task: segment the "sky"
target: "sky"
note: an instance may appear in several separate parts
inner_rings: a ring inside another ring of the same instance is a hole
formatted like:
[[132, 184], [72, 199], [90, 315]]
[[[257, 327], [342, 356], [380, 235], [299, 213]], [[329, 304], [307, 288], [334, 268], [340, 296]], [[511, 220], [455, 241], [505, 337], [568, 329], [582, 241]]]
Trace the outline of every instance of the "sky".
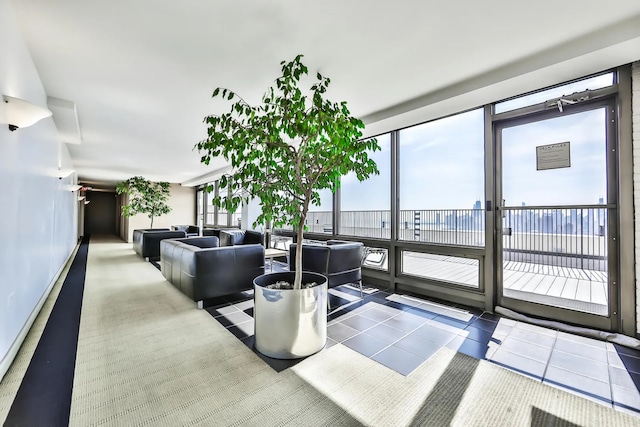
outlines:
[[[606, 199], [606, 165], [605, 110], [599, 109], [503, 129], [502, 137], [502, 173], [503, 195], [507, 206], [534, 206], [588, 204], [597, 204], [600, 198]], [[481, 200], [484, 208], [484, 121], [482, 108], [401, 130], [399, 135], [400, 210], [451, 209], [472, 209], [476, 200]], [[377, 138], [382, 150], [372, 154], [381, 174], [361, 183], [351, 174], [342, 179], [342, 210], [390, 210], [390, 138], [387, 134]], [[497, 104], [498, 111], [506, 111], [579, 91], [607, 86], [613, 82], [610, 74]], [[537, 171], [536, 166], [536, 146], [565, 142], [570, 142], [570, 167], [566, 168]], [[331, 210], [331, 193], [327, 190], [321, 194], [323, 202], [320, 207], [312, 207], [312, 211]]]

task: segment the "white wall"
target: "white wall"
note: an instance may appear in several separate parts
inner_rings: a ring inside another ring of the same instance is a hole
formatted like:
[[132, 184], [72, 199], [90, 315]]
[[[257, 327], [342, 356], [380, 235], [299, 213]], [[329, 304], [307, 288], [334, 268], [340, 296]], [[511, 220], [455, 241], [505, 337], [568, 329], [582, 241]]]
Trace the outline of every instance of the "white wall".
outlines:
[[[170, 196], [168, 204], [173, 210], [168, 214], [154, 218], [153, 228], [171, 228], [172, 225], [196, 225], [196, 220], [195, 197], [196, 192], [195, 187], [184, 187], [179, 184], [171, 184]], [[140, 214], [129, 218], [128, 224], [128, 242], [132, 242], [133, 230], [150, 228], [150, 219], [147, 215]]]
[[[75, 175], [62, 180], [56, 177], [58, 167], [69, 169], [73, 167], [66, 146], [59, 147], [57, 132], [52, 119], [48, 118], [31, 127], [10, 132], [6, 124], [0, 124], [0, 198], [2, 206], [0, 210], [0, 233], [2, 240], [0, 247], [0, 378], [4, 375], [15, 355], [39, 307], [38, 302], [46, 295], [67, 258], [74, 248], [77, 240], [77, 196], [66, 187], [77, 179]], [[0, 0], [0, 92], [46, 107], [46, 95], [17, 23], [13, 10], [8, 0]], [[2, 104], [0, 108], [0, 118], [4, 117]]]

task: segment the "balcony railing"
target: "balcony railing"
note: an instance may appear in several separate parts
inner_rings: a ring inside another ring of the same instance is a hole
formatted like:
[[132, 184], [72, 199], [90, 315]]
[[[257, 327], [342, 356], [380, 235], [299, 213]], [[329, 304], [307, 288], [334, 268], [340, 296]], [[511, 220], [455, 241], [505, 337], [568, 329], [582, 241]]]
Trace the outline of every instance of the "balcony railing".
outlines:
[[607, 208], [578, 207], [574, 208], [521, 208], [503, 209], [503, 260], [600, 271], [607, 271]]
[[[563, 208], [523, 208], [503, 209], [503, 260], [602, 271], [607, 270], [607, 243], [606, 234], [607, 208], [591, 207]], [[439, 210], [400, 210], [398, 240], [439, 244], [481, 247], [485, 246], [485, 214], [483, 209], [443, 209]], [[341, 211], [341, 230], [338, 234], [357, 237], [390, 239], [391, 219], [390, 211]], [[317, 211], [308, 213], [306, 224], [309, 232], [333, 234], [332, 211]]]

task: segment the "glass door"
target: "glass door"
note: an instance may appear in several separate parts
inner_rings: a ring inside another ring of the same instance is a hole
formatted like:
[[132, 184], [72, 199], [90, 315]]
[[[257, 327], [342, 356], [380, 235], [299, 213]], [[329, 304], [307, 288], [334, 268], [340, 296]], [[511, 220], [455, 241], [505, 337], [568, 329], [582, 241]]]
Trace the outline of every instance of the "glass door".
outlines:
[[496, 188], [498, 204], [496, 219], [496, 272], [498, 287], [498, 304], [525, 313], [598, 328], [613, 329], [618, 323], [612, 316], [615, 311], [615, 285], [617, 273], [616, 238], [616, 191], [615, 132], [611, 121], [615, 119], [614, 106], [601, 101], [593, 104], [554, 109], [534, 116], [507, 120], [496, 125]]

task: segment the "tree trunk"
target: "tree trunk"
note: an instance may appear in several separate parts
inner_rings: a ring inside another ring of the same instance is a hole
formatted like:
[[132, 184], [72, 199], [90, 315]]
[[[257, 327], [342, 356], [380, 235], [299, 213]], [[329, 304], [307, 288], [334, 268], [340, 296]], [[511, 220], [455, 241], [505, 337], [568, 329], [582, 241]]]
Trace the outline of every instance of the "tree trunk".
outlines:
[[298, 223], [297, 236], [296, 249], [295, 268], [294, 289], [301, 289], [302, 275], [302, 245], [304, 229], [304, 218]]
[[152, 215], [151, 217], [151, 225], [150, 227], [152, 230], [153, 226], [153, 221], [154, 217]]

